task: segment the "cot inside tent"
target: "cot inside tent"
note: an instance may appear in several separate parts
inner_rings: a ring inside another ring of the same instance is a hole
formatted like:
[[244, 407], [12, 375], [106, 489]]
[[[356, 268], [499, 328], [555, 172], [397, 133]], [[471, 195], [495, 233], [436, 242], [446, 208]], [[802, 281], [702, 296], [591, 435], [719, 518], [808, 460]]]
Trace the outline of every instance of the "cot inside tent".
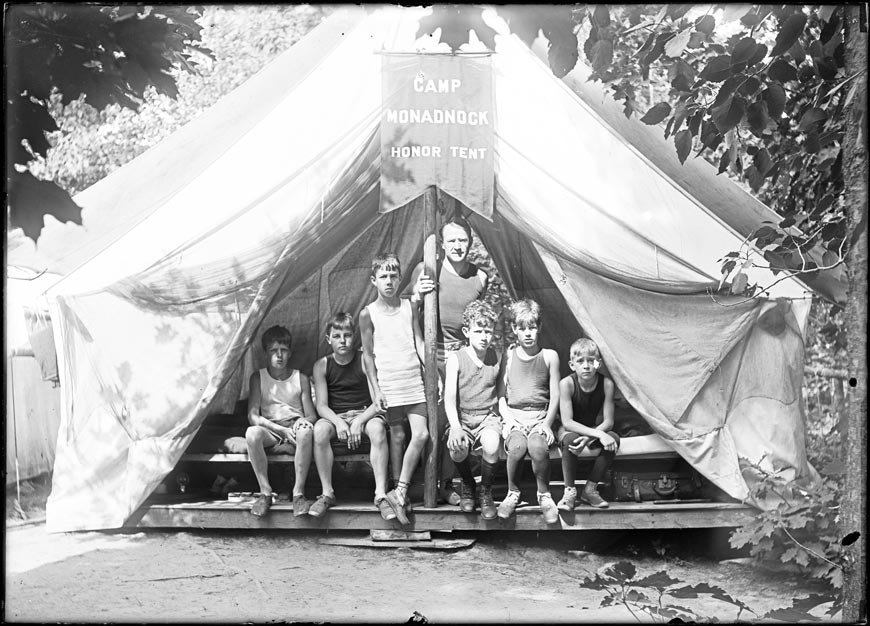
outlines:
[[[368, 279], [371, 256], [383, 249], [395, 250], [407, 270], [419, 259], [423, 236], [419, 200], [389, 214], [379, 214], [381, 51], [414, 51], [424, 45], [415, 35], [424, 9], [339, 10], [305, 39], [182, 130], [95, 185], [79, 198], [93, 212], [123, 201], [137, 204], [139, 222], [48, 292], [63, 391], [62, 414], [47, 522], [50, 531], [121, 527], [175, 465], [208, 414], [230, 407], [245, 392], [243, 381], [259, 355], [259, 335], [274, 322], [293, 331], [295, 365], [307, 371], [326, 348], [319, 337], [326, 318], [339, 309], [355, 314], [376, 295]], [[806, 459], [800, 392], [803, 370], [803, 343], [798, 319], [806, 312], [808, 290], [796, 280], [781, 281], [763, 299], [711, 298], [704, 290], [719, 283], [716, 259], [744, 239], [606, 126], [524, 44], [501, 29], [492, 58], [496, 102], [495, 208], [492, 222], [472, 215], [473, 224], [513, 297], [533, 297], [544, 306], [543, 345], [556, 348], [564, 362], [568, 345], [583, 332], [598, 342], [617, 386], [651, 426], [704, 475], [735, 498], [748, 499], [756, 465], [798, 481], [818, 478]], [[221, 134], [235, 115], [242, 130]], [[756, 267], [753, 278], [766, 281], [766, 269]], [[246, 111], [243, 102], [261, 102]]]

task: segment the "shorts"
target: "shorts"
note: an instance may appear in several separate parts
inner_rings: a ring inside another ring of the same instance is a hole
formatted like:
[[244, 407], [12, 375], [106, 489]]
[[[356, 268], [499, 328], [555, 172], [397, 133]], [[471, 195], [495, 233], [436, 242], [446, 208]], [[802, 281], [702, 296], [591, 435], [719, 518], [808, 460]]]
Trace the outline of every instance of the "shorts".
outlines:
[[[556, 434], [556, 438], [559, 443], [560, 449], [564, 452], [568, 451], [568, 446], [573, 444], [579, 438], [584, 436], [575, 432], [565, 430], [563, 426], [560, 426]], [[589, 442], [585, 447], [591, 450], [601, 450], [602, 446], [598, 438], [590, 438]], [[620, 444], [620, 436], [611, 430], [606, 432], [615, 440], [618, 451]]]
[[419, 415], [425, 418], [428, 418], [427, 402], [421, 402], [419, 403], [403, 405], [392, 407], [388, 407], [384, 418], [391, 429], [395, 427], [401, 426], [408, 421], [407, 416], [411, 413]]
[[[348, 447], [348, 442], [339, 440], [336, 433], [331, 439], [333, 450], [341, 452], [346, 451], [351, 454], [356, 453], [360, 453], [360, 450], [365, 451], [363, 440], [369, 440], [368, 436], [364, 428], [362, 432], [362, 438], [357, 448], [352, 449]], [[348, 424], [355, 418], [364, 412], [366, 409], [352, 409], [335, 415], [340, 418]], [[366, 425], [370, 422], [379, 421], [386, 427], [386, 421], [383, 415], [379, 414], [372, 417]]]
[[280, 438], [275, 432], [268, 431], [272, 438], [273, 443], [269, 445], [263, 445], [268, 454], [295, 454], [296, 448], [296, 438], [301, 429], [313, 429], [312, 423], [305, 419], [301, 418], [295, 418], [289, 426], [293, 434], [293, 439]]
[[[500, 416], [491, 410], [484, 413], [476, 414], [460, 412], [460, 424], [471, 443], [471, 453], [477, 453], [481, 450], [480, 435], [486, 430], [490, 430], [500, 436], [502, 428]], [[445, 443], [449, 437], [449, 427], [443, 435]]]
[[531, 435], [534, 429], [543, 424], [548, 410], [526, 409], [513, 409], [520, 413], [520, 418], [519, 423], [505, 421], [503, 426], [502, 433], [506, 453], [507, 451], [508, 441], [511, 435], [520, 436], [527, 438]]

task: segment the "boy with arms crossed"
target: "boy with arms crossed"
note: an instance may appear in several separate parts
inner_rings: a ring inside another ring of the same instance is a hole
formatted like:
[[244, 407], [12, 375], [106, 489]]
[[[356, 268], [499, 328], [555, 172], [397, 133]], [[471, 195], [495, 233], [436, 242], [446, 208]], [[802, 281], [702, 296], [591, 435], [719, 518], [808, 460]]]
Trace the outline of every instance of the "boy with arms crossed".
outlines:
[[353, 347], [354, 324], [351, 315], [340, 311], [327, 322], [325, 338], [332, 348], [333, 353], [318, 360], [315, 364], [313, 371], [317, 413], [320, 417], [314, 427], [314, 458], [323, 491], [310, 508], [309, 515], [320, 518], [336, 502], [332, 481], [332, 471], [334, 456], [331, 441], [337, 439], [351, 451], [359, 446], [363, 432], [371, 442], [370, 458], [375, 480], [375, 502], [384, 520], [393, 520], [396, 516], [386, 499], [388, 464], [387, 424], [378, 408], [372, 403], [367, 376], [364, 371], [362, 354]]
[[469, 453], [480, 450], [481, 456], [481, 484], [478, 494], [481, 516], [485, 519], [495, 519], [496, 511], [492, 495], [493, 470], [498, 458], [498, 448], [501, 441], [501, 420], [495, 412], [498, 401], [497, 390], [500, 371], [500, 357], [490, 345], [497, 318], [491, 307], [486, 302], [474, 300], [465, 309], [462, 331], [470, 343], [460, 350], [449, 353], [446, 360], [445, 389], [445, 409], [449, 425], [446, 446], [462, 478], [460, 509], [467, 513], [473, 512], [475, 505], [475, 482], [471, 469]]
[[260, 488], [260, 494], [251, 509], [252, 514], [261, 517], [268, 513], [276, 497], [269, 482], [266, 451], [294, 453], [295, 480], [293, 490], [293, 507], [294, 517], [308, 513], [310, 502], [304, 497], [304, 488], [312, 458], [313, 436], [313, 424], [317, 419], [312, 400], [309, 377], [290, 367], [292, 336], [287, 328], [273, 325], [261, 337], [261, 344], [266, 355], [267, 366], [251, 374], [248, 404], [248, 420], [250, 424], [245, 435], [249, 458]]
[[500, 378], [499, 407], [504, 425], [503, 430], [507, 460], [508, 493], [498, 508], [498, 517], [508, 519], [513, 515], [520, 498], [517, 473], [527, 451], [531, 459], [537, 487], [537, 499], [546, 524], [558, 521], [558, 511], [549, 490], [549, 447], [554, 441], [552, 427], [559, 405], [559, 358], [554, 350], [541, 348], [538, 344], [538, 334], [540, 326], [540, 305], [530, 298], [511, 304], [512, 328], [517, 338], [517, 344], [506, 351], [504, 373]]
[[[371, 280], [378, 293], [377, 299], [360, 311], [360, 326], [366, 370], [369, 374], [374, 403], [377, 409], [385, 410], [391, 434], [390, 451], [394, 469], [401, 468], [397, 485], [385, 495], [401, 525], [410, 524], [406, 509], [409, 505], [407, 493], [411, 479], [429, 439], [427, 424], [428, 416], [422, 372], [423, 352], [423, 341], [415, 309], [407, 299], [400, 299], [398, 290], [401, 279], [401, 267], [398, 259], [393, 253], [380, 253], [372, 262]], [[411, 435], [404, 456], [401, 451], [405, 440], [403, 425], [406, 420], [409, 424]]]
[[[599, 496], [597, 487], [614, 458], [621, 439], [612, 429], [614, 424], [614, 383], [598, 372], [601, 362], [598, 346], [589, 338], [580, 338], [571, 345], [569, 363], [572, 374], [562, 379], [560, 383], [560, 412], [562, 425], [559, 429], [559, 440], [562, 451], [562, 464], [565, 491], [556, 508], [566, 511], [573, 511], [578, 493], [575, 484], [577, 457], [585, 447], [599, 452], [580, 498], [581, 502], [597, 508], [605, 508], [610, 505]], [[602, 416], [601, 423], [596, 426], [598, 415]]]

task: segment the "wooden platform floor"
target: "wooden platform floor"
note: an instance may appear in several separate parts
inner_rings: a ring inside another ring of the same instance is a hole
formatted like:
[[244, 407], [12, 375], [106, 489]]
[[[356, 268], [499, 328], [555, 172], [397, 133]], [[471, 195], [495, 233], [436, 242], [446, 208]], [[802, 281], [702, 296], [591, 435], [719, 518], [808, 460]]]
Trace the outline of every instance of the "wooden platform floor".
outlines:
[[128, 522], [128, 527], [157, 528], [266, 529], [307, 529], [353, 530], [386, 529], [423, 530], [567, 530], [698, 528], [737, 527], [755, 516], [756, 510], [743, 504], [713, 502], [613, 503], [606, 510], [579, 505], [573, 513], [560, 512], [558, 523], [546, 524], [537, 505], [525, 504], [518, 507], [515, 516], [509, 520], [483, 520], [478, 513], [464, 514], [456, 506], [442, 505], [428, 509], [415, 502], [410, 525], [403, 528], [397, 521], [388, 522], [382, 519], [371, 501], [338, 501], [321, 520], [307, 515], [294, 518], [291, 502], [278, 501], [266, 517], [258, 518], [249, 512], [251, 502], [220, 500], [180, 501], [176, 498], [147, 501]]

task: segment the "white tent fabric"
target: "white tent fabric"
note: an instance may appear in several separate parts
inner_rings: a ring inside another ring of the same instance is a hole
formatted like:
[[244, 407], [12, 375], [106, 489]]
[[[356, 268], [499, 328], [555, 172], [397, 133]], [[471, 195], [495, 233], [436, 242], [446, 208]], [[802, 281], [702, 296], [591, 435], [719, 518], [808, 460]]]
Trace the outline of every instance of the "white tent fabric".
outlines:
[[[257, 355], [260, 332], [273, 322], [287, 325], [298, 339], [294, 352], [296, 365], [307, 370], [325, 346], [318, 340], [323, 322], [336, 309], [356, 313], [375, 296], [368, 280], [370, 258], [381, 249], [394, 249], [407, 269], [418, 259], [422, 238], [417, 202], [388, 215], [378, 215], [380, 50], [413, 51], [420, 9], [389, 8], [376, 11], [343, 9], [278, 60], [202, 116], [180, 131], [190, 144], [170, 138], [81, 195], [87, 210], [98, 212], [127, 201], [137, 204], [137, 223], [76, 270], [49, 291], [63, 394], [62, 418], [47, 523], [50, 531], [121, 527], [174, 466], [207, 415], [236, 400], [248, 347]], [[773, 457], [772, 467], [790, 469], [794, 477], [815, 478], [801, 447], [804, 426], [799, 402], [787, 400], [802, 376], [800, 334], [761, 332], [759, 324], [774, 309], [790, 329], [798, 328], [789, 300], [808, 294], [796, 280], [781, 281], [770, 294], [786, 304], [767, 300], [715, 302], [702, 291], [717, 282], [716, 258], [737, 247], [743, 239], [607, 129], [515, 36], [500, 34], [493, 60], [496, 107], [496, 203], [493, 223], [477, 218], [474, 224], [513, 295], [540, 298], [545, 309], [545, 339], [564, 356], [569, 344], [583, 331], [600, 343], [617, 385], [651, 425], [704, 474], [734, 497], [748, 496], [744, 458], [754, 464]], [[784, 372], [758, 394], [743, 382], [749, 372]], [[231, 109], [239, 115], [239, 127], [209, 149], [209, 139], [227, 131]], [[269, 106], [245, 111], [238, 103], [257, 101], [259, 92], [268, 92]], [[761, 444], [735, 431], [749, 420]], [[637, 324], [653, 341], [626, 341]]]

